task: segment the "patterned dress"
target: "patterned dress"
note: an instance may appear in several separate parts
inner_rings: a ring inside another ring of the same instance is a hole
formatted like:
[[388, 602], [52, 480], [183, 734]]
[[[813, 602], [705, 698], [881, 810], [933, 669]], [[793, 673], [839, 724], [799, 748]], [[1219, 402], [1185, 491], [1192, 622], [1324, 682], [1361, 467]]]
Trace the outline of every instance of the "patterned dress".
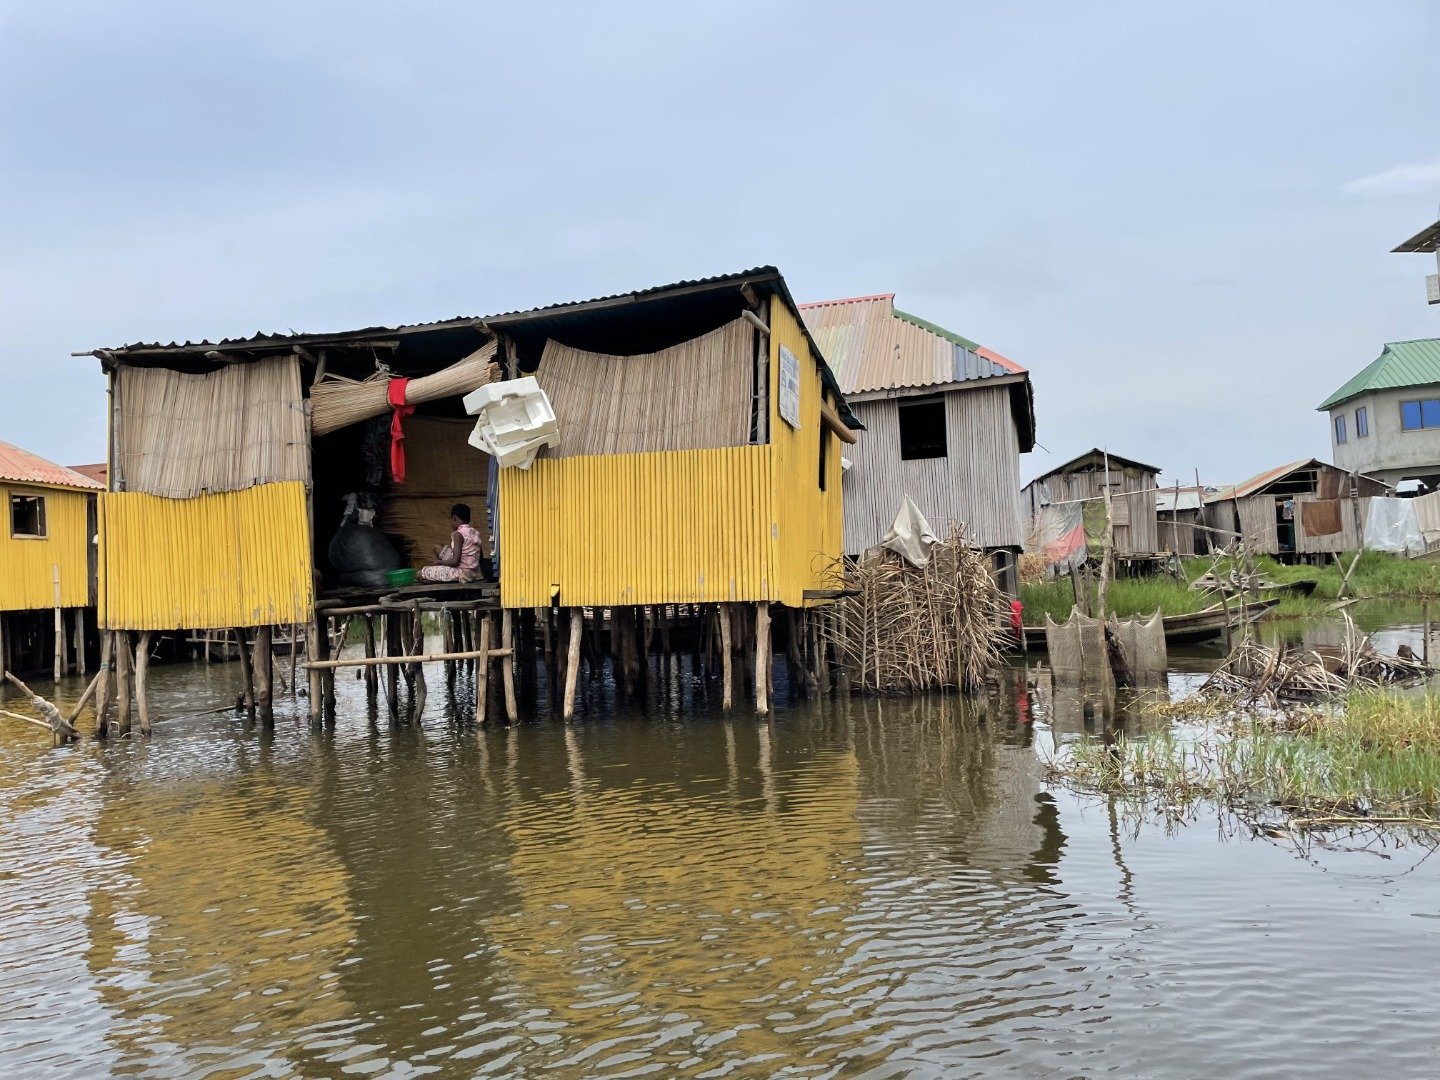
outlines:
[[[424, 566], [419, 572], [420, 579], [429, 582], [470, 582], [478, 579], [481, 554], [481, 534], [472, 526], [466, 522], [457, 529], [462, 541], [459, 566], [440, 565]], [[442, 558], [450, 557], [453, 549], [448, 545], [442, 552]]]

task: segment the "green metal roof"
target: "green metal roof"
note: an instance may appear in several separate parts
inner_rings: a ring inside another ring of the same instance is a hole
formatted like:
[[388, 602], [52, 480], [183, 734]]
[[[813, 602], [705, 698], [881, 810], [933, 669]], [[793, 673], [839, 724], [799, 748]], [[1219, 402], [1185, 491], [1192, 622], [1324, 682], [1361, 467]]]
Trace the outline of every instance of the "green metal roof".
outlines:
[[1418, 339], [1409, 341], [1386, 343], [1379, 357], [1352, 378], [1317, 407], [1317, 411], [1325, 411], [1360, 394], [1374, 390], [1440, 384], [1440, 339]]
[[895, 317], [911, 323], [952, 343], [957, 344], [974, 353], [981, 348], [979, 344], [962, 336], [914, 315], [892, 308], [892, 312]]

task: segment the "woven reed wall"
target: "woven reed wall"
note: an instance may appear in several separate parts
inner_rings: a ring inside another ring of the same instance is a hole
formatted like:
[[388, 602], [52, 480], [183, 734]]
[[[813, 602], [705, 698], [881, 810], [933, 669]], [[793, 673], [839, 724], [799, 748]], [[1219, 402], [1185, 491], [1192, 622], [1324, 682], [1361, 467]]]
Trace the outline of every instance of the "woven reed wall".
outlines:
[[239, 491], [259, 484], [309, 480], [310, 460], [298, 358], [290, 357], [227, 366], [209, 374], [190, 374], [159, 368], [119, 367], [115, 378], [116, 462], [111, 484], [115, 489], [183, 499], [209, 493]]
[[561, 604], [590, 606], [773, 599], [771, 448], [748, 447], [538, 460], [530, 470], [500, 470], [501, 598], [505, 607], [548, 606], [557, 587]]
[[286, 482], [181, 500], [140, 493], [105, 493], [100, 496], [101, 551], [100, 624], [108, 628], [142, 630], [213, 629], [306, 621], [313, 605], [312, 561], [305, 488], [301, 482]]
[[[53, 568], [59, 564], [61, 584], [61, 603], [63, 607], [83, 607], [89, 604], [90, 580], [87, 504], [96, 494], [72, 490], [36, 487], [7, 483], [0, 487], [0, 573], [0, 612], [54, 608]], [[42, 539], [11, 537], [10, 500], [11, 494], [44, 497], [47, 535]]]
[[400, 536], [410, 543], [411, 565], [417, 568], [433, 561], [432, 547], [445, 542], [449, 534], [450, 508], [459, 501], [470, 505], [473, 525], [485, 538], [483, 549], [487, 555], [491, 552], [485, 515], [489, 457], [468, 444], [467, 438], [474, 421], [413, 416], [405, 422], [407, 470], [406, 482], [402, 487], [389, 486], [380, 499], [380, 526], [385, 533]]
[[707, 334], [659, 352], [627, 356], [615, 356], [571, 348], [552, 340], [547, 342], [535, 377], [550, 399], [559, 423], [560, 445], [543, 455], [550, 458], [742, 446], [748, 442], [754, 336], [758, 332], [742, 318]]
[[[770, 464], [773, 499], [769, 531], [776, 544], [770, 598], [798, 608], [804, 604], [803, 591], [831, 586], [827, 573], [842, 553], [843, 512], [840, 455], [855, 448], [844, 445], [820, 423], [821, 377], [799, 320], [779, 298], [771, 296], [768, 323], [770, 327], [769, 397]], [[798, 359], [800, 427], [792, 428], [779, 414], [780, 347], [784, 345]], [[826, 439], [826, 487], [822, 492], [819, 480], [820, 438]]]
[[1007, 387], [980, 387], [946, 392], [947, 457], [905, 461], [900, 457], [899, 404], [894, 400], [855, 403], [853, 408], [867, 428], [856, 445], [844, 449], [853, 464], [845, 476], [845, 551], [855, 556], [883, 541], [905, 494], [909, 494], [940, 536], [946, 533], [951, 523], [964, 526], [967, 541], [983, 548], [1020, 546], [1024, 539], [1019, 478], [1019, 445]]

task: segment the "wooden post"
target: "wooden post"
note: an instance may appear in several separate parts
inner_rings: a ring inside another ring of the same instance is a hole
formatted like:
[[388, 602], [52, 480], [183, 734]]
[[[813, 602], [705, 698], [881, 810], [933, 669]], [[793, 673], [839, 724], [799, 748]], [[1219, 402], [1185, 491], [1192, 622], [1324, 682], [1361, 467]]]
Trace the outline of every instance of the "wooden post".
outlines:
[[[400, 673], [398, 665], [391, 665], [386, 668], [387, 707], [391, 726], [398, 724], [399, 716], [398, 706]], [[403, 652], [398, 614], [391, 612], [382, 616], [386, 642], [386, 656], [398, 656]]]
[[770, 636], [770, 615], [768, 602], [756, 603], [755, 690], [757, 715], [768, 716], [770, 709], [769, 696]]
[[298, 644], [297, 640], [299, 633], [298, 624], [291, 622], [289, 630], [289, 652], [290, 682], [289, 689], [292, 702], [297, 699], [297, 656]]
[[74, 658], [73, 670], [77, 674], [82, 676], [87, 673], [85, 650], [84, 608], [74, 608], [72, 612], [73, 633], [72, 639]]
[[148, 696], [148, 672], [152, 635], [150, 631], [140, 632], [135, 661], [135, 689], [139, 712], [140, 734], [145, 737], [150, 736], [151, 730]]
[[253, 720], [256, 707], [254, 675], [250, 650], [250, 638], [246, 628], [235, 628], [233, 632], [237, 643], [242, 676], [242, 704], [248, 720]]
[[514, 638], [513, 610], [505, 607], [502, 611], [502, 620], [500, 648], [512, 652], [501, 659], [502, 682], [504, 694], [507, 719], [510, 723], [518, 722], [518, 710], [515, 693], [513, 656]]
[[733, 709], [733, 642], [729, 604], [722, 603], [717, 605], [720, 630], [722, 657], [722, 700], [723, 710], [728, 713]]
[[262, 724], [267, 727], [273, 727], [273, 633], [271, 625], [257, 627], [254, 642], [254, 678], [256, 702], [260, 712]]
[[[379, 684], [379, 674], [375, 667], [366, 667], [364, 675], [367, 699], [367, 707], [373, 720], [377, 708]], [[367, 613], [364, 617], [365, 641], [365, 657], [374, 659], [377, 654], [377, 643], [374, 616]]]
[[106, 738], [109, 733], [109, 711], [114, 689], [114, 681], [112, 674], [114, 651], [114, 635], [106, 630], [101, 632], [101, 654], [97, 690], [95, 701], [96, 717], [95, 733], [97, 738]]
[[58, 683], [64, 673], [64, 640], [63, 611], [61, 605], [61, 591], [60, 574], [58, 564], [52, 564], [53, 578], [54, 610], [54, 668], [53, 675], [54, 681]]
[[581, 647], [584, 632], [583, 617], [583, 609], [579, 607], [572, 607], [570, 613], [567, 657], [563, 709], [563, 717], [567, 722], [574, 719], [576, 690], [579, 672]]
[[[334, 670], [322, 671], [321, 685], [323, 698], [323, 718], [327, 724], [334, 724], [336, 717], [336, 702]], [[329, 659], [332, 653], [332, 635], [334, 631], [332, 616], [325, 615], [319, 629], [322, 658]], [[343, 641], [336, 644], [336, 653], [343, 647]]]
[[[485, 725], [487, 717], [488, 689], [491, 661], [487, 654], [478, 659], [475, 666], [475, 694], [476, 698], [475, 715], [477, 725]], [[488, 653], [490, 645], [491, 627], [491, 620], [488, 612], [476, 612], [475, 617], [478, 621], [478, 652]]]
[[[308, 672], [308, 690], [309, 694], [308, 711], [310, 723], [317, 727], [323, 719], [324, 697], [322, 674], [319, 670], [311, 668]], [[306, 648], [307, 660], [322, 659], [318, 616], [313, 615], [305, 624]]]
[[117, 720], [115, 728], [115, 734], [122, 737], [130, 734], [132, 726], [132, 695], [133, 685], [132, 676], [133, 658], [131, 632], [123, 629], [115, 634], [115, 648], [117, 664]]
[[8, 669], [8, 649], [5, 631], [5, 613], [0, 611], [0, 683], [4, 682], [4, 676]]

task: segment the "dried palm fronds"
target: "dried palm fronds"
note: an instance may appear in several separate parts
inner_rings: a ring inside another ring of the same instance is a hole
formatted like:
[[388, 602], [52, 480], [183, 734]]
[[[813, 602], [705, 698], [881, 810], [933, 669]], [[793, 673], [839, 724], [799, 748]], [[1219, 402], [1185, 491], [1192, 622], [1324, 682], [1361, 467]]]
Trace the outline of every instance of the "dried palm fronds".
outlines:
[[[322, 435], [384, 413], [389, 409], [388, 396], [389, 375], [378, 373], [361, 382], [335, 378], [316, 382], [311, 389], [313, 435]], [[406, 403], [417, 404], [466, 394], [498, 378], [498, 372], [493, 363], [497, 345], [492, 341], [458, 362], [433, 374], [411, 379], [406, 389]]]
[[993, 578], [988, 557], [964, 543], [962, 527], [955, 526], [946, 539], [931, 547], [928, 565], [918, 568], [886, 548], [873, 549], [859, 564], [843, 570], [843, 583], [854, 594], [844, 598], [834, 643], [849, 672], [853, 689], [879, 693], [915, 693], [950, 688], [974, 689], [1000, 664], [1008, 607]]

